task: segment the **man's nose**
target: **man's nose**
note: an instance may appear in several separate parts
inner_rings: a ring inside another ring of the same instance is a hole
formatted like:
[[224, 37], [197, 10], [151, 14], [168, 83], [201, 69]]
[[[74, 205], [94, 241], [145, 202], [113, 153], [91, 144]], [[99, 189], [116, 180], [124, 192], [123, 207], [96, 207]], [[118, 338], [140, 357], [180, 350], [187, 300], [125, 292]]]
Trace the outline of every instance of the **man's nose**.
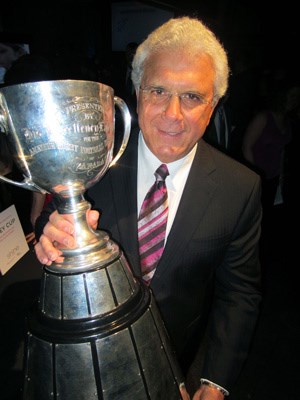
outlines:
[[165, 108], [164, 113], [166, 116], [173, 117], [173, 118], [176, 117], [177, 118], [182, 115], [181, 102], [181, 101], [178, 95], [174, 94], [172, 94], [165, 104]]

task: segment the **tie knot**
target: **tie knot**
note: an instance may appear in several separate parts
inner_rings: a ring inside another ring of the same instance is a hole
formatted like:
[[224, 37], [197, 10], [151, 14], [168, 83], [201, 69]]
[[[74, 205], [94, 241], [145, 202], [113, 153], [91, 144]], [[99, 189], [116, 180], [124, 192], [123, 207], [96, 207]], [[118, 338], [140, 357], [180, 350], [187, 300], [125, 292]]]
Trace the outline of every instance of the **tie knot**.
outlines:
[[166, 178], [169, 174], [169, 172], [166, 164], [161, 164], [157, 169], [154, 174], [156, 178], [156, 181], [160, 182], [161, 181], [165, 181]]

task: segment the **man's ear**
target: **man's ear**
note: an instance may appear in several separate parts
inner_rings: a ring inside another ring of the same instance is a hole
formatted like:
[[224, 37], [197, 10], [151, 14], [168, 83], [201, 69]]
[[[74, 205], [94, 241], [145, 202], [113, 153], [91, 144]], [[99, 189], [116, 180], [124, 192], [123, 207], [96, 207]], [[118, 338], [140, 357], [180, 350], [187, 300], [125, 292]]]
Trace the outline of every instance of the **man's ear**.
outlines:
[[136, 97], [137, 101], [136, 104], [136, 112], [138, 115], [138, 109], [139, 95], [139, 89], [135, 89]]
[[214, 98], [212, 102], [212, 111], [214, 111], [219, 102], [220, 99], [216, 99]]
[[206, 127], [207, 127], [211, 120], [212, 116], [219, 101], [219, 99], [213, 101], [211, 106], [210, 115], [208, 119], [208, 121]]

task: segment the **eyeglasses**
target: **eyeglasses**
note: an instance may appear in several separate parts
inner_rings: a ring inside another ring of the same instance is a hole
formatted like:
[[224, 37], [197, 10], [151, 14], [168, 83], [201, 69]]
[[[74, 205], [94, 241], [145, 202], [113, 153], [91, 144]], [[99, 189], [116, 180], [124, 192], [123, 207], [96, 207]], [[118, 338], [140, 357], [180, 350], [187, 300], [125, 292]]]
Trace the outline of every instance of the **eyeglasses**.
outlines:
[[180, 93], [168, 91], [161, 87], [148, 86], [144, 88], [140, 87], [140, 89], [143, 93], [148, 101], [155, 105], [160, 105], [164, 104], [170, 100], [173, 95], [178, 97], [181, 105], [186, 107], [188, 109], [192, 109], [205, 104], [210, 104], [208, 103], [212, 102], [204, 98], [201, 94], [193, 92]]

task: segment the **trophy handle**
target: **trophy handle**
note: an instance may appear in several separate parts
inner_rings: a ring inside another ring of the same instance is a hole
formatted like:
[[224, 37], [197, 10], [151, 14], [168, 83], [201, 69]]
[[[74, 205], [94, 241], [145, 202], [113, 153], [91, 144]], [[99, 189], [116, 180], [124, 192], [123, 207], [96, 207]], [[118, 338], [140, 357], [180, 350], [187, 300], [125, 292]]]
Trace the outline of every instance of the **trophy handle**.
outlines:
[[21, 182], [15, 181], [12, 180], [1, 175], [0, 176], [0, 180], [13, 185], [16, 186], [29, 190], [42, 193], [43, 194], [49, 193], [49, 192], [45, 190], [26, 178], [22, 181]]
[[[34, 183], [30, 178], [26, 177], [23, 178], [25, 179], [21, 182], [15, 181], [0, 175], [0, 180], [13, 185], [29, 190], [43, 193], [44, 194], [48, 193], [48, 192]], [[0, 92], [0, 134], [6, 134], [6, 136], [9, 131], [9, 129], [7, 121], [7, 114], [5, 106], [6, 103], [4, 95]]]
[[0, 91], [0, 132], [3, 133], [7, 132], [8, 128], [7, 123], [7, 113], [5, 110], [4, 104], [6, 103], [5, 100], [4, 96]]
[[114, 96], [114, 101], [115, 103], [119, 108], [120, 109], [124, 124], [123, 140], [118, 152], [109, 165], [109, 168], [114, 165], [121, 156], [123, 153], [127, 145], [129, 139], [131, 126], [131, 116], [128, 108], [126, 104], [120, 97], [116, 96]]

